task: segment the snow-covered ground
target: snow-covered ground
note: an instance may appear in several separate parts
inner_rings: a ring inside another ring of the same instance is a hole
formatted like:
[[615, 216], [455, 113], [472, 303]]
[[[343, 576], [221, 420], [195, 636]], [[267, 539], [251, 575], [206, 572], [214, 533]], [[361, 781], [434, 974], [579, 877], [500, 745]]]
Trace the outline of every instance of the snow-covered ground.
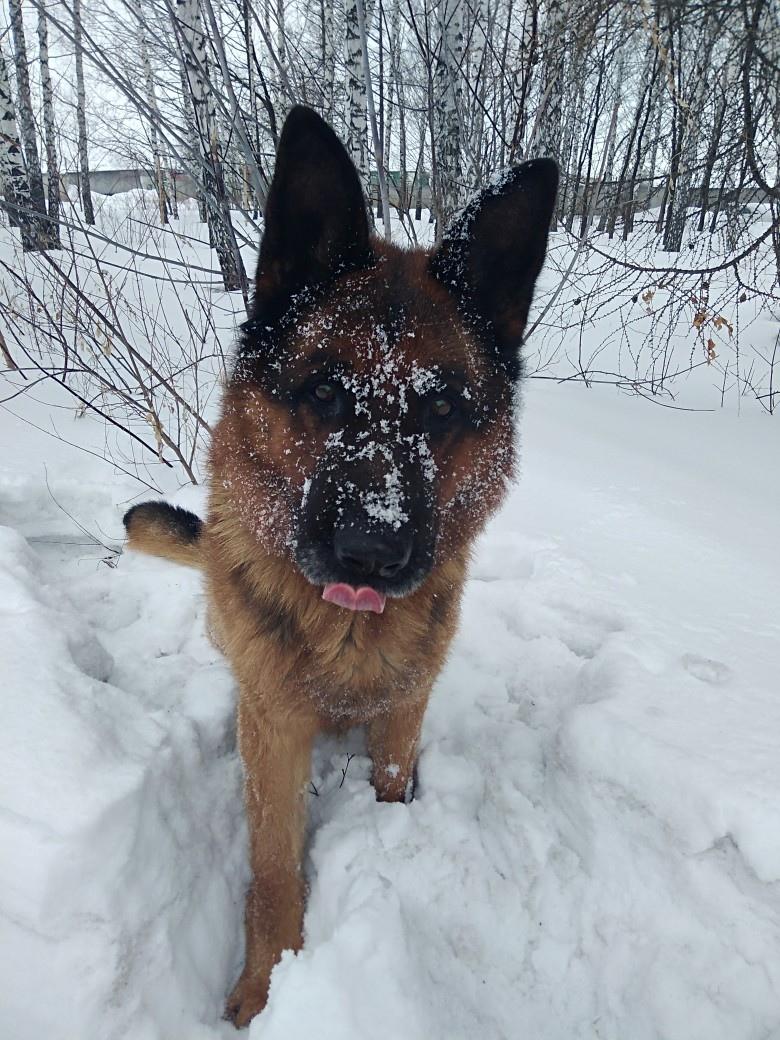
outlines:
[[[530, 381], [524, 392], [521, 481], [477, 548], [459, 633], [426, 717], [416, 802], [408, 806], [376, 804], [360, 735], [319, 743], [314, 761], [306, 871], [310, 883], [304, 951], [286, 957], [274, 973], [268, 1007], [248, 1030], [249, 1040], [525, 1040], [776, 1040], [780, 1035], [780, 426], [758, 408], [679, 412], [605, 387]], [[240, 768], [233, 733], [234, 686], [227, 666], [206, 638], [201, 578], [189, 570], [133, 554], [119, 555], [122, 511], [149, 492], [102, 460], [107, 431], [53, 387], [42, 384], [0, 409], [0, 1037], [9, 1040], [220, 1040], [236, 1032], [218, 1016], [241, 963], [243, 891], [247, 876]], [[153, 463], [142, 474], [181, 504], [202, 509], [200, 488], [176, 489], [177, 475]], [[711, 405], [712, 379], [697, 369], [686, 404]], [[776, 333], [767, 309], [754, 322], [764, 343]], [[19, 378], [0, 376], [13, 393]]]
[[[410, 806], [376, 804], [359, 738], [319, 746], [314, 769], [305, 950], [276, 969], [267, 1011], [250, 1028], [250, 1038], [572, 1038], [745, 1040], [780, 1036], [780, 609], [778, 428], [769, 417], [674, 412], [606, 390], [531, 384], [525, 395], [522, 481], [478, 547], [457, 640], [426, 717], [417, 800]], [[0, 976], [3, 980], [0, 1035], [15, 1040], [177, 1040], [231, 1036], [232, 1028], [218, 1021], [223, 997], [240, 963], [242, 889], [246, 876], [240, 781], [232, 727], [233, 687], [227, 667], [205, 638], [200, 578], [189, 570], [127, 553], [109, 567], [107, 550], [88, 544], [75, 519], [111, 546], [119, 541], [121, 509], [139, 490], [98, 462], [5, 417], [0, 468], [0, 658], [3, 663], [0, 769]], [[192, 489], [177, 500], [198, 504]]]

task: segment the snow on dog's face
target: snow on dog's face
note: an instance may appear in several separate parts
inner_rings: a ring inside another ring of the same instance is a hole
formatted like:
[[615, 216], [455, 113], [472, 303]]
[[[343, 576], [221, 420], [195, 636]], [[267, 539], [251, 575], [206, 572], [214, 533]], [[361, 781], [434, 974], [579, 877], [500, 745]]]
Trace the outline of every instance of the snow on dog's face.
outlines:
[[324, 598], [343, 607], [382, 612], [386, 596], [403, 597], [418, 588], [433, 567], [472, 539], [501, 498], [512, 467], [512, 416], [519, 344], [536, 276], [542, 263], [555, 189], [555, 170], [551, 164], [525, 164], [470, 205], [436, 252], [408, 251], [369, 238], [365, 206], [356, 173], [337, 138], [314, 113], [301, 109], [290, 115], [280, 142], [259, 263], [254, 317], [245, 327], [238, 364], [227, 396], [224, 420], [232, 431], [217, 467], [241, 506], [241, 519], [269, 551], [289, 555], [309, 581], [323, 588]]
[[289, 539], [298, 566], [313, 584], [369, 586], [382, 595], [404, 596], [421, 584], [439, 554], [462, 537], [496, 497], [511, 466], [510, 383], [492, 368], [483, 350], [465, 333], [450, 295], [435, 283], [425, 291], [427, 256], [392, 252], [377, 257], [369, 270], [348, 273], [331, 286], [327, 296], [300, 313], [288, 338], [277, 346], [261, 384], [275, 415], [273, 427], [285, 431], [284, 468], [293, 503]]

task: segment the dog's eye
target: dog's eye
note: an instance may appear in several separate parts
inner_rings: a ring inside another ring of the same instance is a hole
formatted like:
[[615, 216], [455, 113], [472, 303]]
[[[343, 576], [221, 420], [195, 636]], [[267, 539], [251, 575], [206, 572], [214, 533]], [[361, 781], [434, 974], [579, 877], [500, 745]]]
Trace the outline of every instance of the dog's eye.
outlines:
[[313, 387], [312, 392], [317, 401], [323, 404], [332, 404], [336, 399], [338, 391], [336, 384], [326, 381], [319, 383]]
[[442, 421], [446, 421], [453, 417], [456, 411], [456, 407], [451, 399], [443, 395], [435, 395], [430, 398], [428, 402], [428, 408], [430, 416], [435, 420]]

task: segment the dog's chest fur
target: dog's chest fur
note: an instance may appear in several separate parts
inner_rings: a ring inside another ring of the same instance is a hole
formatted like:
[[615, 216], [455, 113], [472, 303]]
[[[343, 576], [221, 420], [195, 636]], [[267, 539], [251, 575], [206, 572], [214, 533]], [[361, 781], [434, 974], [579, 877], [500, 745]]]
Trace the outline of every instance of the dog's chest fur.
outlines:
[[456, 626], [466, 558], [457, 557], [435, 569], [423, 588], [402, 600], [389, 599], [382, 615], [342, 611], [321, 600], [321, 591], [307, 582], [288, 559], [265, 555], [240, 524], [228, 516], [217, 519], [212, 512], [209, 535], [210, 551], [206, 553], [211, 625], [216, 641], [233, 663], [242, 688], [249, 688], [271, 708], [282, 703], [286, 712], [316, 713], [322, 724], [338, 727], [364, 723], [386, 711], [389, 704], [414, 696], [421, 686], [429, 685], [441, 667]]

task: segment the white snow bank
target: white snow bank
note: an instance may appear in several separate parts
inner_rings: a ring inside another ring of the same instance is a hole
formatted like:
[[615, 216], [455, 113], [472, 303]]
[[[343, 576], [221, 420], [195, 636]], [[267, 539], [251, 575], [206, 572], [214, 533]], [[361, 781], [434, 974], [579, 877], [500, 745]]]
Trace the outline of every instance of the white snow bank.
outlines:
[[[249, 1030], [251, 1040], [400, 1040], [532, 1037], [536, 1040], [764, 1040], [780, 1036], [780, 708], [777, 698], [780, 625], [778, 427], [762, 416], [678, 413], [605, 392], [530, 384], [522, 426], [523, 480], [479, 546], [464, 606], [462, 627], [426, 717], [417, 800], [408, 807], [375, 803], [360, 737], [321, 743], [314, 761], [305, 950], [286, 957], [274, 974], [268, 1008]], [[0, 728], [0, 974], [0, 1036], [21, 1040], [210, 1039], [234, 1035], [218, 1016], [241, 957], [241, 898], [246, 876], [238, 762], [232, 744], [232, 682], [205, 638], [200, 581], [189, 571], [127, 554], [114, 570], [61, 537], [74, 530], [47, 493], [40, 468], [18, 452], [0, 466], [0, 570], [3, 724]], [[121, 505], [136, 490], [81, 458], [48, 470], [52, 491], [87, 528], [93, 519], [116, 538]]]
[[0, 655], [4, 670], [0, 740], [0, 973], [3, 983], [0, 1035], [10, 1038], [171, 1037], [178, 1034], [178, 1022], [207, 1017], [220, 1000], [241, 955], [237, 943], [244, 868], [239, 765], [233, 746], [232, 685], [227, 669], [202, 640], [198, 583], [186, 573], [159, 574], [130, 559], [117, 571], [100, 566], [86, 581], [71, 577], [67, 593], [16, 532], [0, 527]]

